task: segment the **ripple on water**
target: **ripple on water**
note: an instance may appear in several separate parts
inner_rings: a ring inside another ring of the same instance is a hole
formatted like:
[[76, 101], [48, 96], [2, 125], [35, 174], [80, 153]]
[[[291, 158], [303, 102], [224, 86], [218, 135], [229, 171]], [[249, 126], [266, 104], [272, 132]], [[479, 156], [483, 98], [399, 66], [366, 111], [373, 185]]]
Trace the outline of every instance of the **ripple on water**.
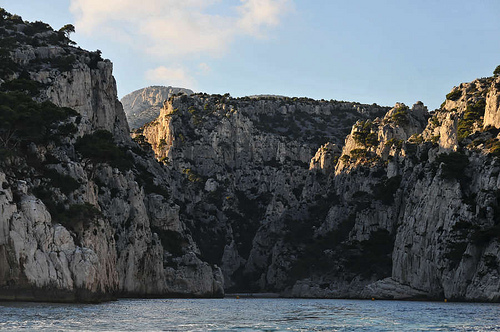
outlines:
[[281, 299], [231, 299], [200, 299], [196, 300], [182, 299], [124, 299], [119, 301], [95, 305], [85, 304], [9, 303], [0, 303], [0, 330], [17, 331], [21, 330], [42, 331], [190, 331], [388, 331], [401, 330], [424, 331], [500, 331], [500, 308], [498, 304], [374, 301], [337, 300]]

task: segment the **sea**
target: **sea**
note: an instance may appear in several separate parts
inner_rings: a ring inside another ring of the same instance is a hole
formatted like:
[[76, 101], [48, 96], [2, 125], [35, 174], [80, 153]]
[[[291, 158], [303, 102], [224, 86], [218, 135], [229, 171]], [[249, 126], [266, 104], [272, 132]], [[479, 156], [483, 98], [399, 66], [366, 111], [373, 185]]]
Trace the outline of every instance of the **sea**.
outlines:
[[365, 300], [307, 299], [297, 299], [226, 298], [222, 299], [121, 299], [117, 301], [98, 304], [64, 304], [44, 303], [0, 302], [0, 330], [5, 331], [500, 331], [500, 304], [437, 302], [425, 302]]

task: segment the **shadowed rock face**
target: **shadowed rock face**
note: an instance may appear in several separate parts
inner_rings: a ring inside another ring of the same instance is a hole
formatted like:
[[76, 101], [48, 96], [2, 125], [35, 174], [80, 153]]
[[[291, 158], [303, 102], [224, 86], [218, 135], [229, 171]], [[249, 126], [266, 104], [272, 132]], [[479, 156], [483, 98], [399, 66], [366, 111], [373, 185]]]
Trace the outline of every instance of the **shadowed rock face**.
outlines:
[[159, 86], [151, 86], [146, 88], [140, 89], [125, 95], [121, 100], [130, 128], [133, 130], [143, 126], [145, 124], [152, 121], [157, 118], [159, 114], [164, 102], [174, 95], [183, 93], [189, 95], [193, 93], [191, 90], [182, 88]]
[[[342, 144], [343, 138], [358, 118], [370, 119], [385, 113], [388, 109], [381, 106], [342, 102], [279, 97], [239, 98], [217, 95], [196, 94], [189, 96], [172, 97], [165, 105], [158, 118], [134, 133], [135, 140], [148, 142], [164, 165], [180, 176], [169, 181], [174, 191], [175, 203], [180, 206], [181, 216], [201, 250], [201, 257], [221, 267], [224, 274], [226, 289], [240, 291], [283, 290], [289, 281], [289, 271], [267, 280], [261, 278], [262, 274], [276, 267], [268, 265], [272, 259], [274, 242], [288, 233], [289, 221], [283, 219], [291, 209], [301, 209], [296, 216], [300, 218], [311, 218], [307, 206], [317, 204], [326, 196], [326, 188], [319, 183], [328, 179], [324, 174], [333, 171], [333, 165], [324, 164], [336, 158], [341, 150], [331, 143]], [[318, 162], [313, 164], [313, 170], [309, 170], [312, 158], [323, 144], [325, 157], [318, 156]]]
[[[382, 115], [376, 107], [345, 103], [290, 99], [281, 97], [241, 98], [200, 94], [173, 98], [166, 103], [158, 118], [136, 132], [135, 140], [150, 143], [159, 160], [175, 173], [184, 175], [172, 182], [180, 215], [200, 248], [202, 258], [221, 266], [227, 290], [277, 291], [286, 296], [312, 297], [413, 298], [495, 301], [499, 300], [499, 250], [497, 224], [500, 219], [498, 141], [499, 123], [493, 122], [483, 131], [485, 117], [495, 118], [496, 82], [492, 77], [461, 85], [458, 92], [449, 95], [442, 108], [429, 114], [425, 106], [418, 101], [412, 108], [400, 103]], [[344, 143], [342, 139], [349, 121], [363, 118], [354, 124]]]

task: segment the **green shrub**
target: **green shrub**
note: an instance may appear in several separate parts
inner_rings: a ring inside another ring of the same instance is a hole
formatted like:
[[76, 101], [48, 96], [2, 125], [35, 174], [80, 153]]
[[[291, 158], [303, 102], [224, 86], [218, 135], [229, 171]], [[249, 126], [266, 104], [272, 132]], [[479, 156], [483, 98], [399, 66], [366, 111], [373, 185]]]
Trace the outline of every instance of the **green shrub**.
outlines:
[[498, 66], [497, 66], [493, 72], [493, 75], [496, 77], [500, 75], [500, 65]]
[[399, 188], [401, 183], [402, 177], [398, 175], [384, 180], [379, 183], [373, 187], [373, 196], [384, 204], [390, 206], [394, 201], [394, 195]]
[[58, 33], [64, 34], [65, 37], [69, 39], [70, 34], [75, 32], [75, 28], [74, 25], [70, 24], [66, 24], [58, 30]]
[[142, 155], [147, 155], [147, 151], [151, 151], [151, 144], [147, 141], [146, 137], [142, 134], [135, 136], [131, 139], [139, 145], [140, 149], [136, 148], [133, 148], [133, 151], [137, 153], [135, 154]]
[[385, 146], [391, 147], [394, 146], [398, 149], [400, 149], [401, 148], [404, 141], [401, 139], [391, 138], [393, 139], [388, 140], [385, 144]]
[[342, 155], [339, 159], [344, 163], [348, 163], [350, 160], [350, 156], [346, 154], [344, 155]]
[[55, 58], [51, 60], [51, 64], [60, 70], [61, 72], [68, 71], [72, 70], [74, 65], [77, 61], [76, 62], [76, 57], [73, 55], [68, 55], [66, 56], [62, 56]]
[[464, 176], [464, 172], [469, 163], [468, 157], [464, 154], [459, 152], [452, 152], [448, 154], [444, 153], [439, 155], [436, 160], [440, 165], [442, 162], [442, 170], [441, 174], [442, 178], [447, 179], [462, 179]]
[[75, 145], [76, 150], [81, 154], [83, 158], [86, 158], [97, 164], [98, 163], [106, 163], [121, 170], [127, 170], [131, 168], [132, 163], [126, 156], [125, 151], [116, 145], [110, 132], [105, 130], [98, 130], [92, 134], [88, 134], [78, 139]]
[[103, 214], [93, 205], [89, 203], [85, 203], [83, 204], [75, 204], [71, 205], [67, 211], [67, 217], [70, 222], [87, 222], [96, 218]]
[[44, 142], [52, 138], [56, 135], [67, 134], [68, 129], [67, 124], [61, 123], [71, 117], [79, 114], [72, 109], [59, 107], [50, 102], [37, 103], [28, 96], [19, 92], [0, 92], [0, 136], [2, 136], [3, 148], [8, 148], [5, 137], [9, 137], [11, 142], [20, 143], [24, 143], [33, 142], [37, 143]]
[[47, 169], [43, 175], [50, 179], [51, 183], [54, 187], [58, 187], [63, 193], [67, 195], [74, 191], [80, 187], [80, 183], [76, 180], [70, 176], [58, 173], [55, 169]]
[[8, 91], [14, 92], [13, 91], [23, 92], [31, 96], [34, 96], [38, 94], [43, 86], [44, 85], [36, 81], [30, 80], [31, 79], [18, 78], [4, 83], [0, 86], [0, 90], [5, 92]]
[[97, 50], [93, 52], [90, 52], [90, 60], [88, 64], [89, 68], [92, 69], [97, 69], [98, 67], [98, 62], [103, 61], [103, 59], [101, 56], [102, 52], [99, 50]]
[[42, 33], [48, 31], [52, 31], [52, 28], [47, 24], [43, 22], [39, 21], [35, 21], [35, 22], [26, 25], [25, 30], [24, 28], [23, 33], [29, 36], [33, 36], [38, 33]]
[[408, 110], [409, 110], [408, 106], [402, 106], [398, 107], [391, 116], [391, 121], [393, 121], [396, 125], [401, 126], [405, 125], [409, 123], [408, 114]]
[[433, 116], [431, 119], [431, 123], [434, 127], [438, 127], [440, 124], [439, 120], [438, 120], [437, 116]]
[[366, 157], [367, 153], [367, 150], [365, 149], [354, 149], [350, 151], [350, 155], [351, 159], [355, 159], [354, 160]]
[[[163, 147], [167, 146], [167, 144], [166, 140], [162, 138], [163, 139], [160, 139], [158, 146], [158, 148], [162, 149]], [[143, 137], [145, 136], [143, 135], [142, 135]]]
[[446, 99], [449, 100], [455, 101], [459, 99], [462, 95], [462, 90], [458, 89], [456, 89], [446, 95]]
[[12, 42], [15, 46], [15, 38], [8, 38], [0, 37], [0, 78], [5, 79], [9, 76], [20, 70], [20, 66], [11, 59], [8, 49], [14, 46], [8, 45]]
[[183, 169], [183, 173], [187, 175], [189, 181], [194, 183], [203, 181], [203, 178], [196, 173], [196, 172], [188, 168], [189, 169]]
[[422, 135], [413, 134], [409, 139], [409, 142], [412, 143], [419, 144], [423, 143], [423, 139]]
[[473, 105], [467, 105], [463, 118], [459, 120], [457, 130], [457, 140], [461, 141], [470, 135], [475, 122], [481, 119], [484, 115], [486, 103], [484, 99], [478, 101]]
[[352, 136], [355, 142], [369, 148], [378, 145], [378, 140], [377, 133], [371, 132], [373, 124], [370, 120], [365, 120], [367, 121], [362, 121], [355, 125], [357, 131], [353, 132]]
[[497, 158], [500, 158], [500, 141], [495, 141], [491, 146], [489, 152], [491, 155]]

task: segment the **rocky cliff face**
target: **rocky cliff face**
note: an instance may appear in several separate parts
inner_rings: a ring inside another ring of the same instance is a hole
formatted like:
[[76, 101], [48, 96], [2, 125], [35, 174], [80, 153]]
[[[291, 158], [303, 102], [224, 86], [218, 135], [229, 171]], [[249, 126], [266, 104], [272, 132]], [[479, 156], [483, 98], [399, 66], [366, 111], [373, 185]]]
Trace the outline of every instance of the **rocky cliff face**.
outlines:
[[195, 94], [169, 97], [158, 117], [135, 132], [131, 141], [122, 109], [116, 97], [110, 62], [101, 59], [99, 52], [88, 52], [68, 45], [69, 39], [41, 23], [28, 23], [1, 11], [2, 59], [0, 63], [0, 299], [96, 301], [116, 296], [221, 296], [225, 290], [278, 292], [285, 296], [408, 299], [450, 299], [474, 301], [498, 301], [500, 297], [500, 154], [499, 77], [484, 78], [453, 88], [440, 109], [430, 112], [419, 102], [410, 107], [399, 103], [391, 109], [375, 105], [271, 96], [232, 98], [228, 95]]
[[[181, 214], [200, 249], [203, 258], [222, 267], [227, 290], [266, 291], [284, 289], [289, 281], [289, 271], [275, 271], [278, 267], [271, 264], [274, 255], [281, 255], [283, 236], [296, 226], [287, 217], [293, 210], [300, 219], [319, 218], [313, 208], [327, 195], [325, 173], [333, 172], [333, 163], [341, 153], [334, 143], [340, 144], [352, 124], [359, 118], [372, 119], [385, 113], [388, 109], [374, 105], [277, 97], [243, 98], [232, 98], [228, 96], [196, 94], [198, 95], [173, 97], [167, 102], [158, 119], [144, 126], [135, 136], [136, 140], [150, 142], [157, 156], [173, 173], [182, 174], [181, 178], [171, 180]], [[281, 264], [281, 258], [275, 264]]]
[[474, 301], [499, 301], [499, 261], [498, 243], [500, 235], [497, 230], [500, 222], [498, 192], [499, 188], [497, 147], [500, 122], [490, 122], [485, 128], [486, 108], [494, 116], [497, 112], [494, 94], [498, 78], [488, 78], [461, 85], [450, 93], [440, 109], [427, 116], [422, 104], [417, 104], [411, 109], [399, 104], [382, 119], [371, 122], [357, 122], [348, 138], [337, 166], [332, 188], [337, 198], [320, 227], [315, 230], [313, 237], [320, 241], [326, 238], [330, 240], [317, 249], [313, 247], [323, 265], [319, 271], [313, 268], [286, 293], [290, 296], [404, 298], [452, 299]]
[[[498, 78], [485, 78], [454, 88], [440, 109], [429, 113], [420, 101], [410, 108], [400, 103], [383, 115], [380, 108], [344, 103], [310, 101], [271, 97], [256, 100], [204, 95], [176, 97], [167, 102], [159, 117], [136, 133], [136, 140], [150, 143], [158, 159], [174, 172], [184, 174], [184, 179], [175, 185], [182, 218], [200, 247], [202, 257], [222, 267], [226, 288], [230, 290], [277, 291], [286, 296], [313, 297], [415, 298], [495, 301], [499, 300], [498, 225], [500, 221], [498, 193], [499, 187], [497, 150], [499, 121], [494, 120], [498, 112]], [[344, 143], [342, 137], [350, 120], [354, 124]]]
[[2, 37], [0, 101], [0, 183], [0, 299], [16, 300], [57, 301], [100, 301], [119, 296], [221, 296], [223, 281], [220, 269], [199, 259], [199, 251], [179, 217], [179, 210], [169, 196], [168, 171], [131, 140], [124, 112], [117, 98], [111, 62], [101, 59], [99, 51], [89, 52], [72, 46], [64, 33], [54, 31], [42, 22], [28, 23], [2, 10], [0, 22], [0, 33]]
[[159, 86], [151, 86], [146, 88], [140, 89], [132, 92], [123, 97], [121, 100], [129, 125], [131, 129], [136, 129], [141, 127], [145, 124], [155, 120], [159, 114], [164, 102], [172, 96], [179, 94], [185, 94], [189, 95], [193, 93], [191, 90], [182, 88]]

